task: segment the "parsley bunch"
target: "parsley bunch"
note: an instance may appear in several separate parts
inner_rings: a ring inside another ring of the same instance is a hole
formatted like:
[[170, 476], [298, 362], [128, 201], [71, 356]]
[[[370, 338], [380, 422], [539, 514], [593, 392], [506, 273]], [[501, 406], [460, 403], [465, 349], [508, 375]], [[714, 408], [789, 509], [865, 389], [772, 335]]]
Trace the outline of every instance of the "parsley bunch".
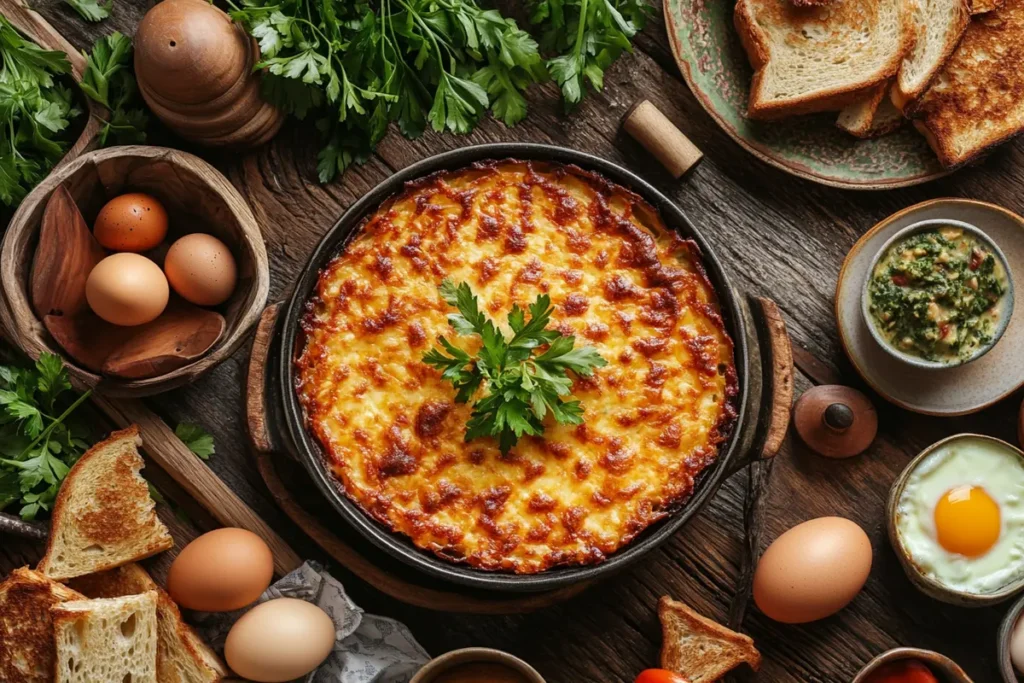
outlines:
[[326, 144], [317, 157], [320, 181], [327, 182], [355, 161], [363, 161], [382, 138], [392, 120], [409, 138], [419, 136], [428, 124], [436, 131], [470, 133], [488, 108], [507, 125], [514, 125], [526, 115], [525, 87], [547, 76], [535, 41], [512, 20], [493, 9], [482, 9], [475, 0], [246, 0], [229, 13], [259, 41], [262, 59], [255, 68], [264, 70], [264, 97], [301, 120], [313, 112]]
[[80, 87], [87, 96], [108, 110], [108, 118], [97, 117], [104, 124], [98, 136], [100, 146], [104, 148], [108, 144], [133, 144], [145, 142], [148, 122], [145, 106], [139, 93], [133, 70], [133, 48], [131, 39], [115, 31], [111, 34], [96, 41], [91, 53], [87, 54], [87, 67]]
[[501, 453], [507, 454], [523, 434], [537, 436], [544, 432], [543, 420], [549, 412], [559, 424], [582, 424], [583, 407], [579, 401], [561, 398], [570, 394], [572, 386], [568, 371], [584, 377], [592, 376], [594, 369], [607, 364], [594, 347], [575, 348], [575, 338], [547, 328], [553, 308], [547, 295], [540, 295], [528, 308], [530, 317], [516, 304], [507, 316], [511, 334], [507, 336], [480, 310], [478, 300], [467, 283], [456, 284], [445, 278], [440, 287], [441, 298], [460, 312], [448, 315], [448, 322], [458, 335], [478, 335], [482, 341], [482, 347], [475, 357], [453, 345], [442, 335], [438, 341], [447, 353], [435, 348], [423, 356], [423, 362], [442, 371], [442, 379], [451, 382], [456, 389], [456, 402], [468, 403], [483, 384], [486, 392], [474, 405], [465, 436], [466, 441], [485, 436], [497, 437]]
[[540, 44], [545, 53], [559, 55], [546, 62], [551, 75], [561, 88], [566, 105], [570, 107], [580, 102], [586, 90], [586, 80], [596, 90], [602, 90], [604, 71], [625, 51], [631, 51], [631, 40], [644, 26], [652, 8], [642, 0], [528, 0], [531, 22], [542, 30]]
[[77, 395], [72, 391], [67, 372], [58, 356], [44, 353], [32, 367], [0, 366], [0, 510], [12, 504], [21, 504], [20, 513], [25, 520], [34, 519], [40, 511], [49, 510], [69, 469], [88, 447], [89, 430], [84, 425], [69, 419], [91, 392]]
[[0, 202], [8, 206], [17, 205], [33, 186], [39, 183], [69, 148], [69, 122], [81, 114], [81, 110], [74, 104], [72, 91], [62, 83], [60, 77], [70, 72], [70, 65], [63, 52], [45, 50], [23, 38], [5, 18], [0, 16], [0, 126]]

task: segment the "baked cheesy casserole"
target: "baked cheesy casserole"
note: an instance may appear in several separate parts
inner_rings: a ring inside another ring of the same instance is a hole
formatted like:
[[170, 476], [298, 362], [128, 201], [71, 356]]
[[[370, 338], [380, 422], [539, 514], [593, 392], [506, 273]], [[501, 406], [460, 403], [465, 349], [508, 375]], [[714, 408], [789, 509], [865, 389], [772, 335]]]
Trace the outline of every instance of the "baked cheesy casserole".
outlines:
[[[712, 464], [735, 423], [737, 385], [732, 342], [724, 327], [716, 295], [703, 270], [697, 246], [664, 226], [655, 210], [634, 193], [576, 167], [504, 160], [436, 174], [411, 184], [371, 215], [346, 248], [323, 269], [304, 317], [296, 362], [296, 390], [308, 424], [345, 494], [371, 517], [443, 558], [490, 570], [535, 573], [557, 566], [598, 563], [690, 498], [698, 474]], [[504, 457], [493, 439], [464, 440], [471, 405], [456, 403], [453, 387], [421, 359], [441, 335], [453, 336], [446, 317], [452, 311], [437, 293], [443, 278], [469, 283], [490, 318], [503, 321], [515, 302], [524, 307], [545, 292], [554, 306], [551, 327], [596, 348], [608, 363], [589, 378], [574, 377], [573, 396], [584, 404], [583, 425], [572, 426], [546, 421], [543, 437], [525, 437]]]

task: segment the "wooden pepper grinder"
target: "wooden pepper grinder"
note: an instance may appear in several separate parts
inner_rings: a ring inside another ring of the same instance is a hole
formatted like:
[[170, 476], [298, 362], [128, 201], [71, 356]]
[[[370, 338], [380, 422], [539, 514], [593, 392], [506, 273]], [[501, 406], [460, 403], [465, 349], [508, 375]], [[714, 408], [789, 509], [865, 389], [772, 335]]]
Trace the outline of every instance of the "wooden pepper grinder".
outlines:
[[689, 172], [702, 160], [703, 154], [657, 107], [648, 100], [641, 100], [632, 106], [623, 117], [622, 126], [626, 131], [662, 163], [665, 168], [677, 179]]
[[840, 385], [823, 385], [812, 388], [800, 396], [793, 409], [793, 421], [796, 431], [807, 446], [819, 454], [829, 458], [842, 459], [857, 455], [868, 448], [877, 434], [878, 423], [876, 410], [867, 397], [859, 391]]

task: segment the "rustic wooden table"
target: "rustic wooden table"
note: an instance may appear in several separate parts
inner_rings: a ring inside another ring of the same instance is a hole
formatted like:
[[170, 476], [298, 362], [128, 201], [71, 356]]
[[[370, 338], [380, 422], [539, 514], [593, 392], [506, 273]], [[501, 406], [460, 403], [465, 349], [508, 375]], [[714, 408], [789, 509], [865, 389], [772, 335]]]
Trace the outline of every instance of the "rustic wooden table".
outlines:
[[[516, 140], [558, 144], [601, 156], [633, 169], [670, 196], [689, 214], [728, 265], [734, 284], [747, 291], [772, 298], [781, 306], [794, 342], [797, 364], [796, 392], [818, 383], [840, 382], [860, 386], [840, 347], [833, 317], [833, 296], [839, 264], [858, 236], [889, 213], [926, 199], [952, 195], [990, 201], [1024, 213], [1024, 149], [1016, 143], [1003, 147], [984, 164], [921, 187], [895, 191], [858, 193], [827, 188], [794, 178], [755, 160], [724, 134], [702, 110], [681, 79], [669, 49], [663, 22], [658, 15], [637, 40], [637, 49], [609, 70], [604, 92], [590, 95], [573, 115], [565, 116], [556, 88], [550, 84], [530, 90], [530, 118], [512, 130], [488, 119], [469, 137], [431, 134], [411, 142], [393, 131], [369, 161], [328, 186], [318, 185], [315, 176], [317, 141], [309, 126], [288, 125], [271, 145], [243, 155], [190, 149], [221, 168], [250, 203], [267, 237], [272, 277], [272, 300], [283, 297], [316, 242], [350, 204], [391, 173], [434, 153], [476, 143]], [[944, 606], [919, 594], [905, 578], [883, 532], [883, 506], [891, 482], [913, 454], [934, 441], [960, 431], [983, 432], [1014, 442], [1019, 395], [969, 418], [939, 419], [913, 415], [874, 397], [881, 419], [880, 437], [866, 454], [847, 461], [826, 461], [789, 442], [775, 463], [767, 495], [765, 543], [804, 519], [837, 513], [859, 522], [871, 535], [876, 561], [866, 588], [841, 614], [804, 627], [773, 624], [752, 608], [743, 625], [765, 657], [759, 681], [846, 683], [871, 656], [898, 645], [937, 649], [958, 661], [978, 683], [1000, 681], [996, 660], [996, 628], [1005, 608], [970, 610]], [[471, 645], [495, 646], [523, 656], [553, 683], [601, 682], [629, 683], [640, 670], [657, 664], [661, 636], [654, 605], [663, 593], [680, 598], [707, 615], [724, 621], [738, 584], [744, 537], [743, 504], [747, 474], [730, 479], [700, 516], [638, 566], [562, 604], [527, 615], [504, 617], [462, 616], [413, 608], [388, 598], [338, 568], [335, 573], [364, 608], [403, 620], [431, 654]], [[305, 556], [322, 556], [274, 505], [254, 468], [247, 446], [241, 390], [248, 356], [244, 349], [193, 386], [151, 399], [147, 404], [172, 424], [184, 420], [202, 423], [216, 436], [217, 452], [210, 464], [219, 475]], [[651, 156], [618, 129], [620, 116], [639, 98], [650, 98], [706, 153], [706, 159], [685, 182], [674, 181]], [[96, 38], [116, 29], [130, 35], [150, 4], [148, 0], [116, 0], [112, 19], [89, 26], [59, 0], [39, 0], [34, 6], [78, 48], [88, 48]], [[0, 543], [0, 573], [37, 558], [38, 548], [4, 538]], [[212, 522], [198, 510], [187, 510], [200, 528]]]

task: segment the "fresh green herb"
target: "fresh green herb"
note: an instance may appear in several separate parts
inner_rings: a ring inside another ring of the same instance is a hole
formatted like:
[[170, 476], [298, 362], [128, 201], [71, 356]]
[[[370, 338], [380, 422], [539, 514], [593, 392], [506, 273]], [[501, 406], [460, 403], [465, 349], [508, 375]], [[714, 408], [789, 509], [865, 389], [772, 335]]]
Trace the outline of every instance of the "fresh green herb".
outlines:
[[175, 429], [176, 436], [197, 456], [203, 460], [208, 460], [211, 456], [215, 454], [215, 445], [213, 436], [204, 430], [201, 426], [189, 423], [179, 423]]
[[74, 463], [88, 447], [89, 429], [72, 419], [73, 412], [89, 397], [90, 391], [78, 396], [72, 391], [67, 372], [59, 358], [51, 354], [43, 354], [33, 366], [25, 368], [9, 365], [0, 365], [0, 510], [12, 504], [21, 504], [20, 515], [29, 521], [51, 507], [61, 483]]
[[64, 0], [70, 6], [84, 19], [91, 22], [99, 22], [109, 17], [111, 9], [113, 5], [113, 0], [108, 0], [105, 4], [99, 0]]
[[64, 52], [48, 51], [23, 38], [5, 18], [0, 16], [0, 150], [0, 199], [6, 206], [14, 206], [42, 179], [69, 148], [70, 122], [82, 112], [74, 103], [72, 91], [64, 85], [59, 77], [70, 72], [70, 65]]
[[992, 252], [970, 234], [955, 227], [913, 234], [889, 248], [872, 275], [868, 290], [868, 304], [877, 330], [898, 349], [931, 361], [965, 361], [990, 342], [1003, 313], [999, 303], [1007, 290], [1006, 275]]
[[561, 88], [567, 108], [581, 102], [586, 90], [586, 80], [598, 92], [603, 88], [604, 71], [625, 51], [631, 51], [631, 40], [644, 26], [652, 8], [642, 0], [528, 0], [531, 23], [541, 28], [541, 48], [546, 53], [559, 55], [548, 60], [547, 65], [551, 75]]
[[514, 125], [526, 115], [525, 87], [547, 77], [535, 41], [512, 20], [493, 9], [482, 9], [475, 0], [355, 0], [245, 0], [241, 7], [232, 3], [231, 17], [242, 24], [259, 43], [262, 59], [254, 68], [264, 69], [264, 96], [301, 120], [313, 112], [326, 145], [317, 156], [320, 180], [325, 183], [354, 162], [365, 160], [386, 132], [389, 122], [396, 122], [403, 133], [411, 138], [420, 135], [428, 124], [436, 131], [470, 133], [488, 108], [507, 125]]
[[139, 93], [132, 67], [132, 40], [117, 31], [95, 42], [91, 53], [87, 55], [87, 67], [80, 87], [87, 96], [108, 110], [108, 118], [97, 117], [104, 124], [98, 136], [100, 146], [145, 142], [148, 117]]
[[448, 316], [448, 322], [458, 335], [478, 335], [483, 345], [476, 357], [453, 345], [442, 335], [438, 340], [447, 354], [436, 348], [424, 355], [423, 362], [442, 371], [442, 378], [456, 387], [456, 402], [468, 403], [484, 385], [484, 395], [474, 402], [471, 417], [467, 424], [466, 441], [485, 436], [497, 437], [501, 453], [507, 454], [523, 435], [539, 436], [544, 430], [543, 420], [549, 412], [559, 424], [582, 424], [583, 407], [579, 401], [562, 399], [571, 393], [572, 383], [568, 371], [583, 377], [590, 377], [596, 368], [607, 364], [594, 347], [575, 348], [575, 338], [547, 328], [553, 308], [547, 295], [540, 295], [528, 308], [530, 317], [516, 304], [508, 315], [509, 335], [496, 326], [480, 309], [478, 300], [466, 283], [456, 284], [445, 278], [440, 287], [441, 298], [459, 311]]

